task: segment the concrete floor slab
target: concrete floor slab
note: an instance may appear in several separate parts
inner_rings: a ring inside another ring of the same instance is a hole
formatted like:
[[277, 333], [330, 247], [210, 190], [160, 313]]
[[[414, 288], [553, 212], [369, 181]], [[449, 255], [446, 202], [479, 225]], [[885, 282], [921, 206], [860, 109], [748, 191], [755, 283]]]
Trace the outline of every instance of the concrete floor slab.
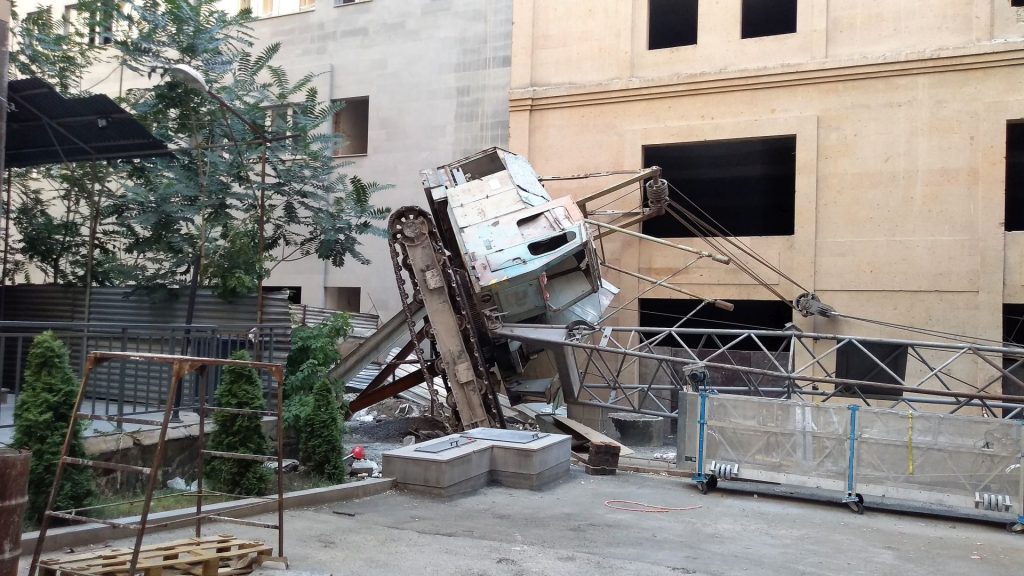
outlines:
[[[574, 466], [570, 478], [539, 493], [494, 486], [457, 499], [435, 499], [401, 491], [333, 506], [353, 516], [331, 514], [331, 508], [289, 511], [286, 520], [286, 553], [294, 570], [351, 574], [405, 574], [473, 576], [518, 576], [537, 573], [586, 576], [640, 574], [651, 576], [687, 574], [826, 575], [865, 575], [934, 576], [938, 574], [1018, 575], [1024, 553], [1024, 539], [995, 526], [871, 511], [858, 517], [842, 506], [724, 492], [701, 496], [691, 484], [683, 479], [625, 473], [606, 477], [590, 477]], [[609, 499], [627, 499], [668, 506], [702, 505], [700, 509], [667, 513], [641, 513], [613, 510], [602, 504]], [[211, 523], [205, 531], [272, 540], [275, 534], [256, 528]], [[188, 529], [154, 535], [156, 542], [189, 536]], [[129, 541], [115, 541], [114, 546], [126, 546]]]

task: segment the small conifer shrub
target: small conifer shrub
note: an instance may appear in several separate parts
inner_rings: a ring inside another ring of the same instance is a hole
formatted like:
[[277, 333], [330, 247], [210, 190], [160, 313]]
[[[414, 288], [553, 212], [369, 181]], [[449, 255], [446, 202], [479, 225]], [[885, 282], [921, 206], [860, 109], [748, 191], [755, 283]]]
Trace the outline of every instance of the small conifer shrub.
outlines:
[[[268, 441], [263, 432], [260, 414], [243, 414], [216, 412], [213, 416], [214, 429], [210, 436], [208, 447], [213, 451], [261, 455], [268, 455]], [[216, 490], [231, 494], [254, 496], [265, 494], [270, 474], [260, 461], [220, 458], [214, 458], [209, 464], [207, 475]], [[221, 407], [250, 410], [265, 410], [265, 405], [259, 376], [255, 369], [236, 366], [224, 366], [222, 374], [222, 380], [215, 394], [217, 405]], [[232, 353], [231, 360], [251, 360], [246, 350]]]
[[[38, 523], [46, 509], [67, 429], [75, 403], [79, 385], [70, 367], [67, 349], [62, 341], [50, 330], [35, 337], [30, 348], [21, 391], [17, 398], [14, 414], [15, 427], [13, 445], [32, 452], [29, 481], [29, 500], [25, 515], [26, 522]], [[66, 464], [54, 510], [64, 510], [87, 506], [95, 494], [94, 476], [90, 468]], [[83, 440], [83, 426], [81, 422], [74, 429], [68, 456], [85, 459]]]

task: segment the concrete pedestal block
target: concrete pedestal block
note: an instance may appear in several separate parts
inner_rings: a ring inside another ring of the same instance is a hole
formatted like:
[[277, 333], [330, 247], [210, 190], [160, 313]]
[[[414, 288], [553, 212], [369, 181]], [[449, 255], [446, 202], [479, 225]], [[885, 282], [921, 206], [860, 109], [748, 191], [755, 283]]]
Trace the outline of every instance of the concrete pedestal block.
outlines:
[[427, 443], [404, 447], [383, 454], [383, 474], [396, 480], [397, 487], [428, 494], [445, 497], [475, 490], [490, 482], [516, 488], [536, 489], [564, 477], [569, 471], [571, 437], [564, 435], [489, 429], [476, 429], [461, 435], [452, 435]]
[[[383, 475], [395, 479], [398, 486], [417, 486], [425, 488], [446, 489], [460, 483], [481, 475], [486, 479], [490, 469], [491, 449], [490, 444], [480, 441], [467, 441], [456, 434], [429, 442], [409, 446], [383, 453]], [[458, 446], [438, 452], [423, 451], [432, 447], [447, 445], [454, 441], [460, 442]]]

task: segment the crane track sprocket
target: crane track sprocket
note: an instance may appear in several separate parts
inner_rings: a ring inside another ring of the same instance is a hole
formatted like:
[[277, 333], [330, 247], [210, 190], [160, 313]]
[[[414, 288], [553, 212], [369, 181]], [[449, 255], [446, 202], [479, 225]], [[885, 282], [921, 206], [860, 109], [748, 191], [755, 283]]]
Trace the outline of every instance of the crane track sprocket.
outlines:
[[[396, 210], [389, 219], [389, 249], [394, 271], [396, 284], [400, 294], [401, 303], [410, 337], [413, 343], [413, 350], [416, 357], [430, 397], [430, 415], [437, 417], [439, 407], [437, 392], [432, 384], [433, 380], [428, 370], [427, 365], [417, 340], [417, 333], [410, 305], [411, 301], [406, 288], [405, 279], [402, 274], [403, 269], [408, 270], [408, 262], [404, 255], [400, 255], [398, 246], [402, 244], [402, 232], [397, 230], [399, 224], [403, 219], [405, 215], [401, 210]], [[414, 276], [410, 271], [408, 275], [414, 294], [419, 290]], [[429, 328], [425, 333], [430, 334]]]
[[[410, 261], [410, 248], [428, 242], [439, 270], [435, 280], [443, 283], [465, 349], [468, 354], [477, 385], [476, 393], [487, 414], [488, 425], [501, 425], [503, 421], [478, 336], [469, 299], [470, 295], [466, 294], [457, 272], [450, 264], [444, 247], [429, 212], [417, 206], [407, 206], [396, 210], [389, 219], [389, 247], [410, 335], [415, 338], [415, 324], [409, 307], [410, 299], [402, 272], [408, 277], [413, 291], [412, 298], [422, 302], [423, 295]], [[415, 352], [426, 382], [431, 383], [421, 351], [417, 346]], [[451, 375], [446, 372], [456, 367], [448, 366], [438, 358], [434, 363], [451, 381]], [[429, 386], [432, 410], [438, 405], [436, 388]], [[434, 349], [439, 349], [435, 331], [431, 328], [427, 333]], [[459, 417], [472, 412], [459, 407]], [[457, 427], [464, 427], [462, 422], [451, 422]], [[428, 308], [427, 322], [431, 321]]]

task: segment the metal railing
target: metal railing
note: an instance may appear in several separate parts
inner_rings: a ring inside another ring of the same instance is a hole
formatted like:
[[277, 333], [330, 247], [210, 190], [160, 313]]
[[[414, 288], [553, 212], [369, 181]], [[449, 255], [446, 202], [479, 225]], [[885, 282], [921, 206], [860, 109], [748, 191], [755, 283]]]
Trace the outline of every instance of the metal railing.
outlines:
[[[66, 344], [72, 369], [77, 377], [82, 373], [88, 353], [94, 351], [134, 352], [150, 354], [187, 355], [214, 358], [227, 358], [236, 350], [246, 350], [261, 361], [285, 363], [290, 346], [291, 325], [286, 324], [242, 324], [220, 325], [73, 323], [67, 322], [20, 322], [0, 321], [0, 388], [8, 391], [8, 402], [15, 401], [24, 384], [29, 351], [33, 339], [44, 331], [51, 331]], [[166, 401], [167, 383], [170, 377], [167, 365], [137, 362], [120, 362], [94, 367], [86, 392], [88, 400], [83, 406], [83, 412], [98, 416], [119, 416], [159, 412]], [[180, 399], [176, 401], [178, 408], [187, 410], [199, 404], [199, 384], [194, 376], [183, 382]], [[206, 372], [207, 384], [205, 388], [208, 402], [212, 400], [220, 377], [219, 368]], [[276, 390], [276, 382], [263, 375], [265, 396]], [[0, 421], [0, 428], [13, 426], [11, 418]]]

